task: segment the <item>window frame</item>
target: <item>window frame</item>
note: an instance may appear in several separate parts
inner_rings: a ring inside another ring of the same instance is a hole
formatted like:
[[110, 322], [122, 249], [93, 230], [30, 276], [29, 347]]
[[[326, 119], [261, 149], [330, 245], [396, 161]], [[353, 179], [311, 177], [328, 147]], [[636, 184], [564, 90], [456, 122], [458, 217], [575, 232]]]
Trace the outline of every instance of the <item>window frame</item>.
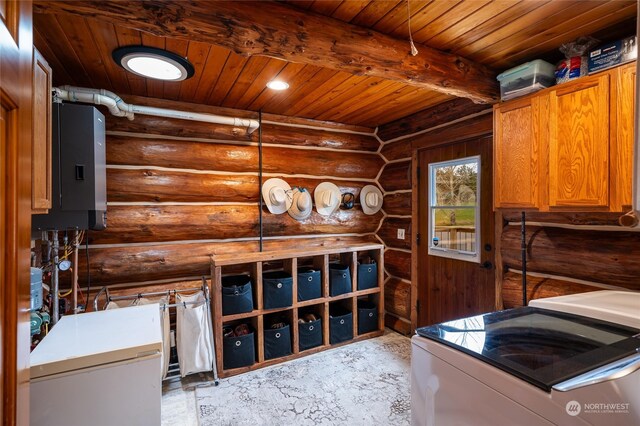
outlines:
[[[476, 263], [481, 263], [480, 239], [481, 235], [481, 205], [482, 201], [481, 196], [481, 154], [467, 157], [444, 161], [431, 163], [428, 164], [428, 170], [429, 176], [427, 192], [428, 224], [428, 255], [454, 259]], [[435, 212], [437, 208], [441, 209], [445, 208], [454, 209], [468, 209], [472, 206], [438, 206], [435, 202], [435, 170], [442, 167], [461, 165], [474, 162], [474, 160], [477, 164], [476, 202], [474, 207], [475, 227], [475, 252], [471, 252], [434, 246], [433, 241], [435, 226]]]

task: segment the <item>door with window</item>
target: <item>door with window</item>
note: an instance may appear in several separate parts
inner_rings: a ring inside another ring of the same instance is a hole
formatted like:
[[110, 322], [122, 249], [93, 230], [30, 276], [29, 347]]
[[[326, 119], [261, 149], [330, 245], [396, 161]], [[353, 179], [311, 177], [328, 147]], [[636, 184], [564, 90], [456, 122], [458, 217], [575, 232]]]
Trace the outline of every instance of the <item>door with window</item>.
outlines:
[[419, 151], [419, 179], [418, 190], [419, 194], [418, 295], [418, 327], [494, 310], [496, 299], [494, 263], [494, 218], [492, 210], [492, 137], [486, 137]]

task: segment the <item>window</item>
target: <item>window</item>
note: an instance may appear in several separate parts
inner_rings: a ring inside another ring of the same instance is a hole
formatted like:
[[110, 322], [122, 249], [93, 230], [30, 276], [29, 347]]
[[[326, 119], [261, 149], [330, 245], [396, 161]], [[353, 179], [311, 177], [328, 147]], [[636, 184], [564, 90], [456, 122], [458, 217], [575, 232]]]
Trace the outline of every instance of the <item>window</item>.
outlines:
[[451, 161], [429, 164], [429, 192], [428, 196], [429, 204], [429, 246], [428, 253], [432, 255], [476, 262], [480, 263], [480, 252], [478, 246], [480, 231], [480, 155]]

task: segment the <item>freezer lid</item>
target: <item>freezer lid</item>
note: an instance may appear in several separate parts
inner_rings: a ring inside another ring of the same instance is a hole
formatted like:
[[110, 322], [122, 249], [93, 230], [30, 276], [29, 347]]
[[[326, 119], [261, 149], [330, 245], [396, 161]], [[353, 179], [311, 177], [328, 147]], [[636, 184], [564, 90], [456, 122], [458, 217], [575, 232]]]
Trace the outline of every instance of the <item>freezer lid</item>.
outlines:
[[141, 357], [162, 351], [162, 339], [159, 304], [144, 305], [62, 317], [47, 336], [39, 344], [30, 355], [30, 374], [32, 379]]
[[599, 320], [561, 312], [529, 307], [485, 314], [421, 328], [416, 331], [421, 336], [436, 341], [465, 353], [528, 382], [548, 392], [554, 385], [637, 352], [640, 347], [640, 330]]
[[640, 292], [604, 290], [584, 293], [531, 300], [529, 306], [571, 313], [624, 325], [636, 328], [640, 328]]

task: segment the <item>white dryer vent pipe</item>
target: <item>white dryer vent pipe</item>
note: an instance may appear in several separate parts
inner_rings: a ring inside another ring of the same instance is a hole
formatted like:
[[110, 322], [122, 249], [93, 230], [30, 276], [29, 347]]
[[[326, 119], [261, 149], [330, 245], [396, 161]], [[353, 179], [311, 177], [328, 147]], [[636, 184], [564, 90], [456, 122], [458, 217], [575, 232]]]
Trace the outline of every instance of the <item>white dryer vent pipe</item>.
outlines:
[[76, 102], [91, 103], [97, 105], [105, 105], [113, 116], [126, 117], [130, 120], [133, 120], [135, 114], [149, 115], [195, 121], [205, 122], [246, 128], [248, 134], [253, 133], [259, 126], [259, 121], [252, 119], [222, 116], [213, 114], [199, 113], [184, 111], [127, 104], [116, 94], [107, 90], [101, 89], [94, 89], [70, 86], [63, 86], [60, 88], [54, 88], [55, 98], [62, 100]]

